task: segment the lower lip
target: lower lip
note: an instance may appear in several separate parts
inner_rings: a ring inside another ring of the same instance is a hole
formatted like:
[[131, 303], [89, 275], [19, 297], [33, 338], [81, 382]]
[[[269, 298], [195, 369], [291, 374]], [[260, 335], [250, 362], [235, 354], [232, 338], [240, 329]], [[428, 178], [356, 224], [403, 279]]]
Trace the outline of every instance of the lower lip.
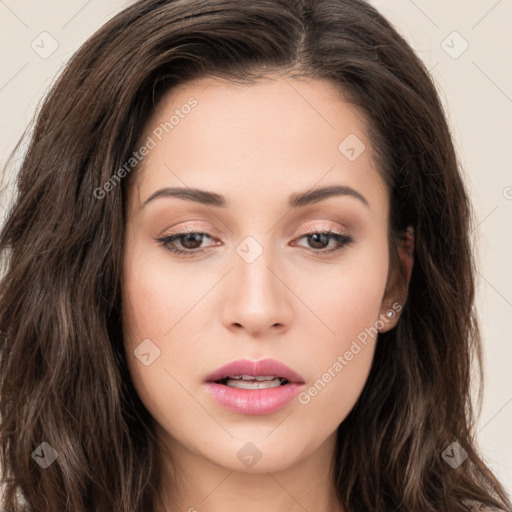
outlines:
[[213, 397], [219, 404], [228, 409], [242, 414], [257, 415], [271, 414], [283, 408], [294, 399], [304, 386], [302, 383], [290, 383], [273, 388], [257, 389], [252, 390], [235, 388], [212, 382], [207, 382], [206, 387]]

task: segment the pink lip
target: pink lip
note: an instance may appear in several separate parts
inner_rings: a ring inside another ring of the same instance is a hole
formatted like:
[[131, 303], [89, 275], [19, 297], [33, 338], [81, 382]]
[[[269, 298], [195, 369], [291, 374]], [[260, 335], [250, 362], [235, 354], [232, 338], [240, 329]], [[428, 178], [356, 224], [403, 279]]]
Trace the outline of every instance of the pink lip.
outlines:
[[241, 374], [257, 376], [273, 375], [284, 378], [290, 382], [299, 383], [304, 383], [304, 378], [282, 363], [273, 359], [265, 359], [257, 361], [246, 359], [241, 359], [230, 363], [218, 369], [206, 378], [206, 382], [215, 382], [231, 375], [241, 375]]
[[[228, 364], [220, 368], [206, 378], [206, 388], [212, 396], [219, 404], [228, 409], [243, 414], [260, 415], [273, 413], [283, 408], [298, 394], [305, 384], [303, 377], [278, 361], [271, 359], [266, 359], [258, 361], [243, 359]], [[252, 375], [256, 376], [273, 375], [287, 379], [288, 383], [275, 388], [257, 389], [251, 390], [234, 388], [215, 382], [230, 375]]]

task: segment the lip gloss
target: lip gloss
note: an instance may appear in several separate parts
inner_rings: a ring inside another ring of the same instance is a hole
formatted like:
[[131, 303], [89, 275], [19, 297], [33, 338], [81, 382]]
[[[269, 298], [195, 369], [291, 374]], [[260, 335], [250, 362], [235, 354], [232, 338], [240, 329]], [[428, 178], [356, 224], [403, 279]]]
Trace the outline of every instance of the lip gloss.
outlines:
[[214, 399], [222, 406], [228, 409], [241, 414], [256, 415], [272, 414], [283, 408], [291, 402], [306, 384], [300, 383], [287, 383], [277, 387], [261, 389], [241, 389], [213, 382], [207, 382], [206, 388]]

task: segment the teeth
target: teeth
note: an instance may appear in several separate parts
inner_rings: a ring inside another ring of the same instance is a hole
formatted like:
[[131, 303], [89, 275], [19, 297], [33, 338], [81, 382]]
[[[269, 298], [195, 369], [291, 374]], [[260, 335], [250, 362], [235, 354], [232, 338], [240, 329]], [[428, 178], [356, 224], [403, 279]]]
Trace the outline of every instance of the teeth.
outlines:
[[263, 377], [258, 378], [252, 377], [250, 379], [238, 378], [233, 379], [229, 376], [225, 384], [230, 387], [241, 389], [262, 389], [279, 387], [284, 380], [277, 377], [271, 379], [268, 377]]
[[252, 380], [261, 381], [272, 380], [278, 377], [276, 376], [261, 376], [241, 375], [231, 375], [226, 378], [233, 380], [237, 380], [254, 381]]

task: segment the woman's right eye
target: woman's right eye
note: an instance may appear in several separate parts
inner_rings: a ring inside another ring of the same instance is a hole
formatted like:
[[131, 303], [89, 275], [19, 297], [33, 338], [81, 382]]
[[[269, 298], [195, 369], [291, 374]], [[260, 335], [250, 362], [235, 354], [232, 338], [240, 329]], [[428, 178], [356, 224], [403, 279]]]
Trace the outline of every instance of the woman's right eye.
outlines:
[[[203, 237], [213, 238], [206, 233], [198, 232], [189, 232], [176, 235], [169, 235], [156, 240], [165, 248], [174, 254], [195, 254], [204, 252], [204, 249], [197, 250], [198, 248], [197, 243], [199, 242], [200, 247]], [[176, 247], [176, 241], [178, 241], [185, 250]]]

